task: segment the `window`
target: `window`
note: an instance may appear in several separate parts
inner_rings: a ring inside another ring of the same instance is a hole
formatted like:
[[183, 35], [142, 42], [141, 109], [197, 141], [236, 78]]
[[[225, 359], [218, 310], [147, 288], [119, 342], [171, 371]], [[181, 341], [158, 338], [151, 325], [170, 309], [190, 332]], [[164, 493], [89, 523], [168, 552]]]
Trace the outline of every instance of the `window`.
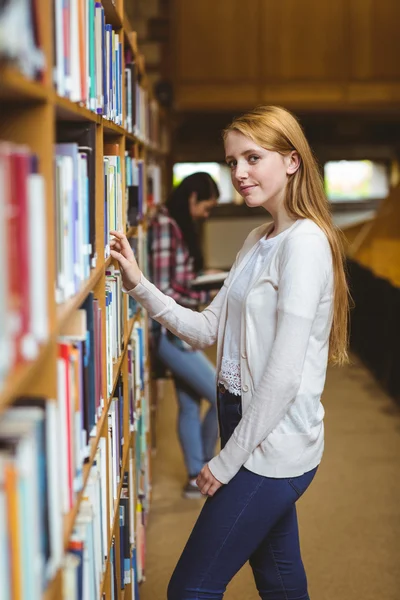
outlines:
[[383, 163], [366, 160], [342, 160], [326, 162], [324, 166], [324, 173], [325, 191], [329, 200], [334, 203], [345, 202], [353, 202], [377, 199], [381, 199], [387, 196], [389, 192], [389, 174], [387, 166]]

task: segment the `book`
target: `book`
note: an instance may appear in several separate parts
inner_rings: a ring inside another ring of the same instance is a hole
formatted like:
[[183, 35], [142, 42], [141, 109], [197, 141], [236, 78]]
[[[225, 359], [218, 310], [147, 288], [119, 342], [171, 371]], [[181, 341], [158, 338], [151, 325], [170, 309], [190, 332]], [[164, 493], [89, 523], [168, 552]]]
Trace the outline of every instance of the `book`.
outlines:
[[226, 278], [229, 272], [224, 271], [222, 272], [214, 273], [210, 274], [198, 275], [195, 279], [191, 281], [191, 287], [195, 289], [202, 290], [215, 290], [220, 289]]

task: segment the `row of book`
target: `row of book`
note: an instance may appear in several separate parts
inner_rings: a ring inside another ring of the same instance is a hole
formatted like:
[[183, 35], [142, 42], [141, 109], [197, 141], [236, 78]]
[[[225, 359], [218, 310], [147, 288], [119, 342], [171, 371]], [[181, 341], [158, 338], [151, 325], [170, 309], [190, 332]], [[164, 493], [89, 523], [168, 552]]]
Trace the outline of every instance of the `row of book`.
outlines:
[[[90, 454], [90, 438], [99, 433], [95, 424], [88, 437], [85, 421], [91, 398], [85, 396], [86, 386], [90, 388], [90, 370], [94, 368], [94, 379], [101, 377], [101, 371], [96, 374], [96, 360], [86, 356], [90, 344], [88, 332], [84, 336], [84, 317], [77, 311], [82, 317], [69, 326], [71, 333], [60, 341], [58, 401], [42, 398], [19, 398], [0, 420], [0, 575], [2, 600], [41, 600], [44, 589], [60, 567], [65, 567], [65, 599], [90, 600], [99, 598], [107, 558], [112, 551], [121, 553], [119, 564], [125, 567], [116, 580], [122, 589], [129, 582], [133, 591], [144, 575], [144, 528], [149, 496], [146, 426], [144, 422], [145, 406], [143, 323], [136, 323], [127, 350], [128, 369], [122, 372], [108, 406], [106, 420], [87, 479], [66, 556], [64, 555], [63, 520], [75, 506], [83, 486], [83, 471]], [[119, 547], [109, 547], [109, 533], [116, 513], [120, 523]], [[133, 432], [136, 436], [135, 457], [130, 448], [128, 469], [126, 462]], [[127, 486], [126, 469], [132, 482]]]
[[[131, 593], [124, 596], [133, 600], [139, 600], [137, 554], [136, 544], [137, 540], [137, 507], [135, 502], [136, 494], [134, 485], [135, 479], [134, 473], [135, 467], [132, 448], [129, 448], [128, 463], [125, 467], [122, 477], [121, 492], [115, 511], [118, 521], [118, 537], [114, 534], [111, 539], [110, 547], [103, 547], [100, 534], [105, 522], [102, 523], [102, 504], [105, 500], [101, 494], [102, 477], [96, 465], [93, 469], [93, 477], [94, 487], [86, 492], [64, 562], [64, 598], [70, 600], [97, 600], [100, 596], [100, 589], [104, 575], [103, 548], [109, 553], [110, 569], [110, 593], [103, 596], [116, 600], [119, 596], [119, 590], [127, 590]], [[117, 569], [117, 552], [119, 556], [119, 573]]]
[[[0, 321], [0, 386], [13, 368], [22, 362], [36, 359], [41, 345], [48, 339], [48, 266], [49, 258], [47, 205], [44, 180], [39, 171], [38, 158], [24, 146], [0, 141], [0, 237], [2, 277], [0, 283], [0, 312], [5, 316]], [[67, 140], [75, 138], [77, 142], [64, 141], [56, 144], [54, 157], [55, 175], [54, 219], [55, 223], [55, 291], [57, 303], [65, 302], [79, 291], [96, 263], [95, 242], [94, 138], [95, 132], [91, 124], [81, 129], [72, 123], [69, 128], [59, 128], [58, 137]], [[147, 177], [147, 197], [145, 197], [144, 174], [144, 161], [132, 158], [127, 151], [125, 158], [127, 206], [130, 226], [140, 222], [148, 205], [157, 204], [160, 199], [160, 171], [156, 165], [149, 165]], [[123, 212], [121, 163], [118, 144], [105, 145], [108, 154], [104, 157], [104, 215], [105, 255], [109, 255], [109, 229], [122, 229]], [[115, 352], [111, 358], [117, 359]]]
[[69, 0], [68, 4], [62, 0], [54, 0], [54, 25], [55, 43], [54, 50], [54, 82], [59, 95], [67, 97], [72, 101], [84, 103], [90, 110], [103, 115], [121, 126], [123, 122], [122, 109], [122, 77], [123, 49], [120, 35], [113, 30], [111, 25], [106, 24], [103, 4], [94, 0]]
[[93, 0], [71, 0], [66, 4], [64, 0], [54, 0], [55, 45], [54, 60], [54, 83], [59, 95], [69, 98], [73, 102], [83, 103], [87, 108], [124, 127], [129, 132], [134, 134], [144, 142], [156, 142], [158, 113], [158, 105], [154, 102], [150, 103], [148, 93], [141, 84], [142, 76], [136, 64], [136, 58], [128, 44], [125, 49], [123, 42], [123, 34], [117, 33], [110, 24], [106, 23], [105, 12], [101, 2]]
[[39, 173], [38, 159], [27, 147], [6, 142], [0, 142], [0, 260], [1, 264], [0, 295], [0, 385], [2, 384], [8, 372], [24, 360], [34, 360], [38, 355], [40, 344], [48, 338], [48, 305], [47, 272], [48, 257], [47, 242], [47, 211], [44, 179]]

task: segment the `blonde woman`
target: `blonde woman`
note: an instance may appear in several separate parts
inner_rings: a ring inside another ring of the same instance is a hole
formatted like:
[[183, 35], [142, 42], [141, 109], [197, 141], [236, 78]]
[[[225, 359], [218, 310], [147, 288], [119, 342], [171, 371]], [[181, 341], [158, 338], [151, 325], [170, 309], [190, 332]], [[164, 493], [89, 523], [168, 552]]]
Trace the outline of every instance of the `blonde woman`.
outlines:
[[348, 294], [340, 241], [333, 225], [318, 168], [300, 125], [292, 114], [280, 107], [262, 107], [234, 120], [224, 133], [226, 160], [231, 169], [233, 183], [249, 207], [264, 206], [273, 217], [273, 224], [255, 229], [247, 238], [222, 289], [208, 308], [200, 314], [181, 307], [142, 276], [125, 236], [114, 231], [113, 254], [122, 267], [125, 287], [149, 311], [150, 315], [192, 346], [204, 348], [218, 341], [217, 374], [221, 451], [202, 470], [197, 480], [200, 491], [208, 497], [175, 570], [168, 588], [168, 600], [221, 599], [230, 580], [246, 562], [250, 562], [260, 598], [264, 600], [309, 600], [306, 576], [301, 557], [295, 503], [311, 483], [322, 458], [324, 443], [323, 408], [321, 401], [328, 360], [340, 365], [347, 362], [348, 329]]

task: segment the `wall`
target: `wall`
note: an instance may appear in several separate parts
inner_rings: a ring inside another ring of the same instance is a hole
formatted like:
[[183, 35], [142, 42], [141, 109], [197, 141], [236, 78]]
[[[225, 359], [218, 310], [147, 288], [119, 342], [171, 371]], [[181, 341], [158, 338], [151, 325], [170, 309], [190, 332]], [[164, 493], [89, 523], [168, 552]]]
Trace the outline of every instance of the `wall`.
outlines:
[[253, 0], [249, 4], [239, 0], [202, 0], [198, 2], [175, 0], [172, 5], [175, 103], [177, 110], [227, 110], [248, 108], [259, 103], [274, 103], [296, 108], [317, 108], [321, 110], [357, 110], [364, 107], [395, 106], [400, 99], [400, 37], [397, 32], [400, 19], [400, 3], [396, 0], [296, 0]]

